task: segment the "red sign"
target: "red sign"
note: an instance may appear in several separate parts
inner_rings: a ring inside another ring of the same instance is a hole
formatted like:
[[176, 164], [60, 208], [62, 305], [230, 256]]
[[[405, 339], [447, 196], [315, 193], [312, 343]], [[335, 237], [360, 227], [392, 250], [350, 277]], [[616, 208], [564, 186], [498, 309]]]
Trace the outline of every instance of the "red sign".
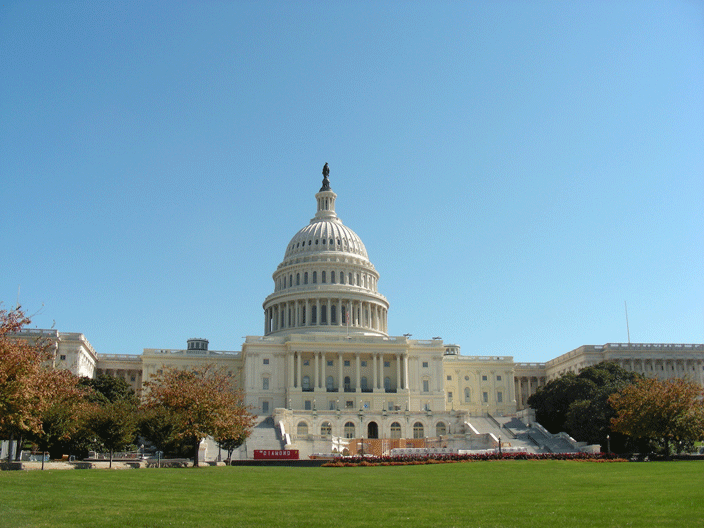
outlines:
[[254, 460], [299, 460], [299, 450], [254, 450]]

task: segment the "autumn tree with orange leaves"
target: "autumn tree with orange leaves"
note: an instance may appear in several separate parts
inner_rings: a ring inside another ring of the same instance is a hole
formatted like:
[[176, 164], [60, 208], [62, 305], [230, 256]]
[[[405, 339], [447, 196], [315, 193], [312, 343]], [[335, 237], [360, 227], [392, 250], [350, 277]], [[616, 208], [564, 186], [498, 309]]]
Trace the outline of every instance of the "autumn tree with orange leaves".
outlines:
[[223, 439], [249, 436], [254, 419], [244, 404], [242, 394], [232, 386], [231, 379], [221, 370], [210, 364], [188, 370], [168, 369], [146, 384], [146, 408], [156, 408], [162, 406], [172, 411], [176, 423], [177, 431], [176, 436], [184, 439], [193, 444], [194, 466], [199, 466], [198, 451], [200, 442], [208, 436]]
[[639, 439], [649, 439], [661, 444], [665, 455], [669, 456], [671, 446], [685, 445], [704, 438], [704, 391], [697, 383], [680, 379], [670, 379], [663, 381], [646, 377], [610, 396], [609, 402], [618, 414], [612, 421], [612, 430]]
[[13, 440], [20, 438], [29, 438], [38, 442], [43, 449], [60, 437], [65, 438], [70, 435], [75, 423], [75, 415], [71, 415], [75, 403], [82, 400], [82, 391], [78, 386], [78, 378], [66, 371], [55, 369], [53, 365], [55, 350], [54, 343], [46, 339], [29, 340], [18, 338], [18, 333], [32, 322], [18, 306], [11, 310], [0, 310], [0, 437], [9, 438], [8, 462], [10, 462]]

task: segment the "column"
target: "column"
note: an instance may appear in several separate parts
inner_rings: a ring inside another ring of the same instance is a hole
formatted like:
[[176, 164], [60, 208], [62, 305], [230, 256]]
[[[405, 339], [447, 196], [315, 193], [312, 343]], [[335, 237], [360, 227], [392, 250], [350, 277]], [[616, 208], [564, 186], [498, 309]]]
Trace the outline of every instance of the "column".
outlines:
[[290, 391], [294, 386], [294, 376], [295, 352], [293, 352], [288, 355], [288, 364], [289, 374], [288, 387]]
[[373, 367], [373, 375], [372, 388], [374, 391], [379, 388], [378, 387], [378, 361], [379, 357], [377, 353], [372, 355]]
[[404, 388], [403, 386], [401, 374], [401, 355], [397, 353], [396, 357], [397, 377], [397, 390]]
[[343, 364], [342, 353], [339, 353], [338, 356], [338, 393], [343, 391]]
[[360, 353], [356, 353], [355, 355], [356, 371], [356, 392], [361, 392], [361, 378], [360, 357]]
[[302, 353], [298, 351], [297, 356], [297, 378], [296, 383], [297, 381], [296, 387], [301, 388], [301, 379], [302, 357]]
[[314, 366], [314, 376], [313, 389], [316, 390], [319, 386], [319, 364], [318, 366], [319, 358], [319, 353], [317, 352], [313, 354]]
[[319, 297], [316, 300], [316, 326], [320, 326], [321, 324], [320, 302], [320, 301]]

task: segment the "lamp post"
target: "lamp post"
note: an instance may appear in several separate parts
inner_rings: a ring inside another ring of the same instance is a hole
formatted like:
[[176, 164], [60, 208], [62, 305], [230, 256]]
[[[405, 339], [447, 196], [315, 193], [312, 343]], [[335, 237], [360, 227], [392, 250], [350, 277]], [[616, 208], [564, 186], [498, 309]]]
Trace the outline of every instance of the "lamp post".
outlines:
[[611, 454], [610, 443], [610, 435], [607, 435], [607, 453]]

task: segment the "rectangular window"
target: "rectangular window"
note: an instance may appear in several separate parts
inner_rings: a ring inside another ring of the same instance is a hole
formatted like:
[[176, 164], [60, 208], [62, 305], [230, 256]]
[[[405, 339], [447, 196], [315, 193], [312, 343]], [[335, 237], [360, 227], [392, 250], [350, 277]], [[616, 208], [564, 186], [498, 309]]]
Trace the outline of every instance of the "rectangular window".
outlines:
[[450, 375], [447, 376], [447, 381], [451, 381], [452, 380], [452, 376]]
[[501, 381], [502, 379], [501, 375], [497, 375], [496, 379], [498, 380], [496, 381]]
[[333, 366], [333, 362], [332, 360], [328, 360], [327, 362], [327, 366], [333, 367], [331, 366]]
[[452, 402], [453, 398], [453, 394], [450, 390], [448, 393], [448, 402]]
[[390, 361], [384, 361], [384, 367], [389, 368], [390, 366]]
[[482, 375], [482, 381], [487, 381], [487, 379], [488, 379], [486, 375]]
[[312, 404], [311, 400], [305, 400], [304, 405], [304, 409], [307, 410], [311, 410], [312, 408]]
[[422, 367], [424, 368], [428, 368], [428, 362], [424, 361], [423, 363], [422, 361]]
[[345, 405], [347, 409], [353, 409], [354, 407], [354, 401], [349, 400], [345, 402]]
[[303, 363], [304, 366], [309, 366], [310, 364], [310, 360], [304, 360]]
[[350, 360], [345, 360], [344, 362], [344, 366], [346, 367], [350, 367]]
[[501, 391], [497, 392], [497, 401], [498, 403], [502, 403], [503, 401], [503, 395]]
[[368, 361], [365, 360], [361, 361], [361, 367], [367, 367], [367, 362]]
[[268, 365], [269, 364], [269, 360], [270, 359], [267, 358], [263, 359], [263, 363], [264, 365]]
[[429, 392], [429, 380], [423, 380], [423, 392]]
[[[329, 410], [335, 410], [335, 400], [329, 400]], [[335, 275], [330, 275], [333, 276]]]
[[269, 403], [268, 401], [264, 401], [263, 403], [262, 401], [262, 412], [264, 413], [268, 413], [269, 411]]
[[67, 360], [66, 359], [66, 355], [65, 354], [61, 354], [60, 356], [60, 360], [63, 361]]
[[482, 395], [483, 401], [484, 403], [488, 403], [488, 392], [483, 392]]
[[269, 388], [269, 379], [268, 377], [264, 377], [262, 380], [262, 389], [264, 390], [268, 390]]

